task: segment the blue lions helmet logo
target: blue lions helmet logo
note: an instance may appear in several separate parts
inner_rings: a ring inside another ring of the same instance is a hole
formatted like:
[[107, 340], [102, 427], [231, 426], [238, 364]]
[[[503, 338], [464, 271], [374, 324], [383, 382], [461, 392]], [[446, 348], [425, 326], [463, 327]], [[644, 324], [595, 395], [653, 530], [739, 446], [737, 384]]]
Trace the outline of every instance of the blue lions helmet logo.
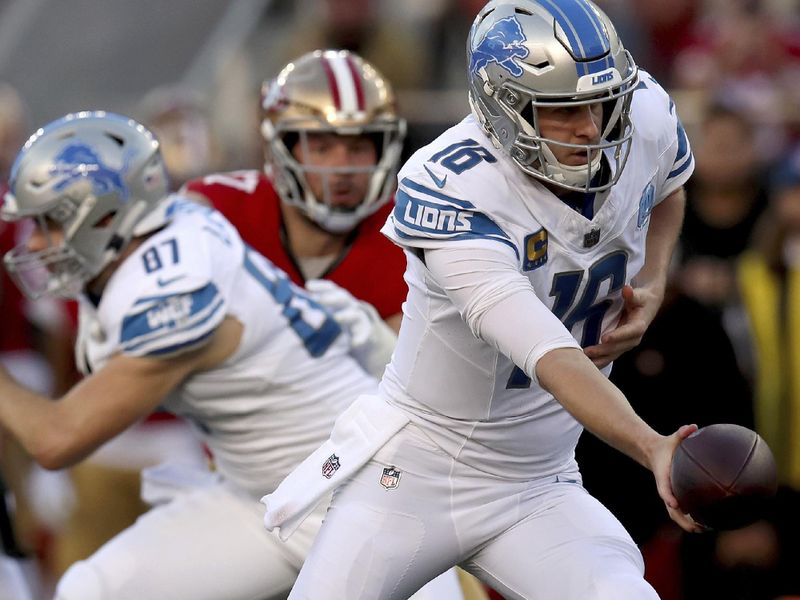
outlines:
[[509, 72], [512, 76], [519, 77], [523, 75], [523, 69], [516, 63], [516, 59], [526, 58], [529, 54], [529, 49], [522, 44], [527, 40], [518, 21], [513, 16], [499, 20], [487, 31], [485, 35], [471, 52], [470, 71], [473, 75], [477, 75], [479, 70], [492, 62], [496, 63]]
[[73, 143], [66, 147], [55, 159], [55, 166], [51, 168], [50, 174], [63, 177], [53, 188], [57, 191], [61, 191], [78, 180], [86, 179], [91, 183], [93, 194], [100, 196], [113, 192], [117, 192], [121, 200], [128, 200], [129, 190], [123, 179], [124, 170], [116, 171], [103, 164], [96, 152], [89, 145], [82, 143]]

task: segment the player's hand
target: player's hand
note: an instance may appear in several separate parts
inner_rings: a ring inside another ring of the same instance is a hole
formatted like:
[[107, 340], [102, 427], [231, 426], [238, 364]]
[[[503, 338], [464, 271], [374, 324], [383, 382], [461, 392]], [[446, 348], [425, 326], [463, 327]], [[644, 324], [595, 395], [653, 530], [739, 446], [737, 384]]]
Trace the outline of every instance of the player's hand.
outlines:
[[615, 328], [607, 332], [601, 337], [600, 344], [586, 347], [583, 351], [599, 369], [605, 367], [625, 352], [637, 346], [641, 341], [642, 337], [657, 313], [663, 299], [663, 294], [659, 294], [649, 288], [635, 288], [629, 285], [625, 285], [622, 290], [624, 304], [619, 322]]
[[358, 300], [347, 291], [329, 280], [317, 280], [306, 281], [306, 289], [314, 299], [332, 312], [335, 319], [348, 333], [350, 338], [350, 353], [365, 371], [378, 378], [382, 376], [384, 368], [389, 361], [396, 341], [396, 334], [382, 319], [377, 311], [371, 304]]
[[669, 436], [663, 436], [651, 455], [650, 460], [650, 467], [654, 475], [659, 495], [665, 503], [669, 516], [685, 531], [698, 533], [706, 530], [703, 526], [697, 523], [687, 514], [681, 511], [677, 500], [672, 491], [670, 476], [672, 460], [675, 451], [682, 441], [698, 429], [697, 425], [685, 425]]
[[339, 325], [349, 334], [351, 341], [351, 347], [359, 347], [366, 343], [369, 339], [376, 320], [380, 320], [380, 316], [370, 304], [359, 301], [346, 290], [329, 280], [319, 279], [313, 279], [306, 282], [305, 287], [314, 299], [330, 311]]

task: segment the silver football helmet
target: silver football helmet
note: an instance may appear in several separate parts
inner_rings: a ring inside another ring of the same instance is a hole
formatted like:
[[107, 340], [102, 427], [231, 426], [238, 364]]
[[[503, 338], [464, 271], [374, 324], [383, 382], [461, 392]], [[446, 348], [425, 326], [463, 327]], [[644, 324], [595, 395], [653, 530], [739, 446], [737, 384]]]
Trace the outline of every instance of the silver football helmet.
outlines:
[[152, 134], [140, 124], [126, 117], [103, 112], [81, 112], [68, 115], [40, 129], [25, 143], [12, 166], [8, 192], [0, 209], [0, 218], [9, 221], [32, 218], [38, 227], [38, 232], [48, 244], [42, 248], [32, 247], [26, 242], [8, 252], [4, 258], [6, 267], [26, 296], [36, 298], [46, 294], [73, 297], [82, 291], [85, 284], [121, 253], [133, 236], [152, 231], [166, 222], [165, 204], [168, 182], [158, 143]]
[[[518, 167], [531, 176], [570, 190], [589, 192], [607, 189], [616, 183], [627, 161], [633, 130], [630, 114], [632, 94], [638, 84], [638, 69], [629, 52], [624, 49], [609, 18], [589, 0], [491, 0], [478, 14], [472, 26], [467, 42], [469, 98], [473, 112], [494, 144], [505, 149]], [[539, 128], [538, 109], [542, 107], [583, 106], [602, 102], [603, 114], [600, 141], [595, 144], [580, 145], [561, 142], [543, 137]], [[587, 151], [589, 159], [586, 165], [572, 166], [559, 163], [552, 149], [558, 146]], [[604, 154], [608, 160], [611, 174], [600, 181], [594, 180]]]
[[[284, 202], [299, 207], [305, 215], [326, 230], [339, 233], [348, 231], [387, 202], [392, 191], [406, 129], [406, 122], [397, 116], [395, 95], [390, 84], [371, 64], [355, 54], [344, 50], [318, 50], [307, 54], [288, 64], [274, 80], [265, 82], [262, 88], [262, 106], [264, 113], [261, 131], [267, 143], [265, 169], [272, 177], [278, 192]], [[303, 164], [295, 158], [291, 151], [294, 144], [307, 144], [308, 133], [328, 132], [344, 136], [368, 135], [375, 140], [378, 159], [373, 167], [326, 167]], [[330, 178], [337, 173], [370, 173], [369, 187], [363, 200], [355, 207], [346, 209], [334, 206], [330, 199]], [[310, 174], [321, 175], [323, 183], [323, 197], [316, 197], [307, 182]]]

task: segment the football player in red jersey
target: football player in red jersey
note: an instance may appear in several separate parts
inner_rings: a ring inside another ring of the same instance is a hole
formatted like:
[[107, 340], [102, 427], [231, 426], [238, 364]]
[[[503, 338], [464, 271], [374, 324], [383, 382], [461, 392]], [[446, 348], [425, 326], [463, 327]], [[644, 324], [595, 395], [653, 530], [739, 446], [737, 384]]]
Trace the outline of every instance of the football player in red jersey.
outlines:
[[265, 82], [262, 91], [263, 123], [266, 159], [264, 172], [246, 171], [212, 174], [184, 185], [184, 192], [203, 197], [235, 224], [245, 240], [302, 285], [312, 279], [327, 278], [369, 304], [397, 331], [402, 304], [408, 291], [403, 280], [405, 260], [402, 252], [378, 232], [391, 210], [395, 174], [405, 134], [405, 121], [397, 116], [393, 88], [371, 64], [351, 52], [327, 50], [307, 54], [287, 65], [275, 79]]

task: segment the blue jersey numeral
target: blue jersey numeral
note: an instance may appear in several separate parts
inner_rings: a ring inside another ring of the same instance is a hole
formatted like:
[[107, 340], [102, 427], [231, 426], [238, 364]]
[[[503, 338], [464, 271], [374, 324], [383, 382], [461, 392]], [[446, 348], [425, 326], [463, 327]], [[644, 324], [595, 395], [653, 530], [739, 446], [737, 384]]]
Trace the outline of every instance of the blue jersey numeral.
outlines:
[[[171, 259], [171, 264], [177, 264], [179, 260], [178, 244], [175, 238], [171, 238], [162, 242], [156, 246], [151, 247], [142, 254], [142, 259], [145, 270], [148, 274], [161, 269], [164, 264], [162, 257], [162, 253], [166, 253], [167, 257]], [[159, 246], [165, 247], [159, 252]]]
[[324, 308], [301, 290], [291, 284], [286, 275], [256, 253], [248, 248], [244, 264], [247, 271], [262, 285], [278, 304], [283, 306], [282, 312], [294, 332], [299, 336], [310, 355], [316, 357], [323, 355], [342, 331], [340, 326]]
[[484, 161], [494, 164], [497, 160], [489, 151], [474, 140], [468, 139], [451, 145], [431, 157], [428, 162], [438, 163], [445, 168], [458, 175]]
[[[562, 272], [554, 276], [550, 294], [555, 299], [552, 311], [564, 324], [569, 331], [578, 323], [583, 321], [584, 325], [581, 346], [585, 347], [597, 344], [600, 338], [603, 319], [613, 302], [609, 297], [597, 302], [600, 289], [604, 282], [608, 281], [608, 295], [621, 289], [625, 282], [627, 266], [627, 255], [623, 252], [617, 252], [605, 256], [589, 268], [587, 283], [582, 295], [577, 299], [579, 287], [584, 276], [584, 271]], [[531, 380], [519, 367], [515, 367], [507, 382], [506, 389], [516, 389], [529, 388]]]

